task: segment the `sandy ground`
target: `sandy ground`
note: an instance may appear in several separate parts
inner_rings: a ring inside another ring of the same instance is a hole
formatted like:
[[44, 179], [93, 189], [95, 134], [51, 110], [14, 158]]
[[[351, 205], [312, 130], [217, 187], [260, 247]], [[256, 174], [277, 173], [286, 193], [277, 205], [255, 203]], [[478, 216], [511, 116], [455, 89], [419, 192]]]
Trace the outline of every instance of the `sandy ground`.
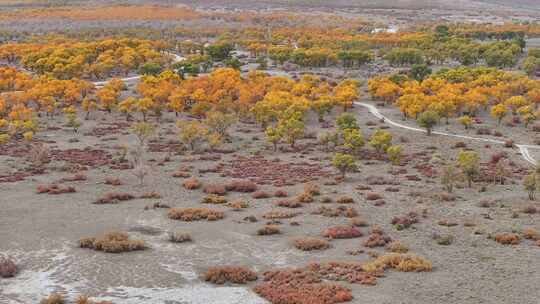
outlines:
[[[11, 279], [0, 279], [0, 303], [33, 303], [53, 291], [64, 293], [71, 297], [82, 293], [120, 303], [265, 303], [250, 290], [253, 285], [216, 287], [202, 282], [199, 277], [207, 267], [217, 265], [243, 265], [259, 271], [290, 266], [302, 266], [312, 261], [364, 261], [370, 259], [367, 254], [352, 256], [347, 251], [361, 249], [364, 239], [334, 240], [330, 250], [307, 253], [295, 249], [291, 244], [291, 239], [302, 236], [318, 236], [328, 227], [349, 223], [345, 217], [331, 218], [309, 214], [323, 204], [318, 201], [301, 208], [299, 216], [281, 221], [282, 235], [262, 237], [256, 235], [256, 230], [264, 225], [263, 213], [277, 208], [271, 203], [278, 199], [253, 200], [248, 195], [228, 194], [228, 200], [243, 197], [250, 202], [251, 207], [238, 213], [225, 207], [215, 207], [226, 211], [226, 219], [215, 222], [181, 222], [167, 219], [165, 209], [143, 210], [147, 206], [159, 201], [173, 207], [202, 206], [199, 202], [204, 195], [200, 190], [190, 191], [180, 186], [181, 180], [170, 177], [181, 165], [194, 165], [192, 173], [204, 183], [228, 181], [216, 173], [197, 174], [197, 169], [212, 167], [217, 161], [193, 161], [193, 157], [188, 154], [174, 156], [163, 166], [155, 166], [144, 187], [139, 187], [130, 170], [95, 169], [87, 171], [88, 181], [65, 183], [76, 187], [77, 193], [54, 196], [35, 194], [36, 187], [70, 175], [49, 169], [49, 174], [32, 177], [20, 182], [0, 184], [0, 253], [14, 258], [21, 268], [19, 275]], [[386, 186], [372, 186], [373, 191], [383, 194], [386, 204], [378, 207], [366, 201], [355, 187], [371, 175], [386, 175], [390, 165], [380, 161], [363, 161], [360, 172], [351, 175], [346, 183], [335, 186], [321, 186], [323, 196], [338, 197], [345, 194], [356, 199], [355, 207], [369, 223], [381, 226], [389, 235], [410, 247], [411, 251], [432, 261], [435, 267], [432, 273], [406, 273], [390, 272], [374, 286], [351, 285], [355, 298], [352, 303], [536, 303], [540, 293], [536, 286], [540, 279], [540, 248], [526, 240], [517, 246], [503, 246], [487, 238], [488, 233], [505, 232], [529, 227], [539, 230], [538, 215], [521, 214], [515, 219], [511, 214], [530, 204], [517, 177], [506, 185], [486, 185], [487, 192], [479, 192], [480, 187], [456, 189], [457, 200], [443, 203], [433, 197], [442, 190], [437, 178], [422, 177], [422, 181], [409, 181], [400, 176], [399, 192], [385, 192]], [[103, 233], [112, 230], [128, 231], [131, 237], [146, 240], [150, 250], [115, 255], [81, 249], [76, 245], [79, 238]], [[95, 127], [96, 121], [87, 121], [77, 135], [66, 129], [44, 132], [38, 137], [56, 140], [58, 148], [94, 146], [112, 151], [112, 146], [122, 143], [134, 145], [132, 135], [115, 134], [116, 141], [82, 135]], [[407, 137], [411, 142], [402, 144], [407, 154], [426, 150], [430, 146], [436, 147], [428, 153], [453, 156], [460, 150], [451, 148], [458, 140], [391, 129], [397, 144], [400, 137]], [[295, 153], [274, 153], [263, 143], [263, 133], [257, 132], [246, 134], [234, 131], [231, 145], [243, 156], [258, 151], [268, 159], [276, 158], [294, 163], [308, 160]], [[105, 192], [127, 192], [140, 195], [153, 189], [162, 195], [162, 199], [129, 201], [114, 205], [97, 205], [90, 203]], [[409, 229], [397, 231], [390, 223], [392, 217], [426, 209], [427, 217]], [[494, 152], [506, 150], [517, 166], [528, 166], [516, 150], [468, 142], [467, 146], [480, 152], [486, 161]], [[179, 230], [190, 231], [195, 242], [183, 244], [172, 244], [167, 241], [167, 231]], [[377, 127], [367, 127], [364, 123], [375, 120], [366, 110], [357, 108], [358, 118], [365, 135], [369, 134]], [[1, 156], [0, 171], [22, 166], [24, 160]], [[432, 238], [434, 233], [454, 235], [455, 241], [449, 246], [438, 245]], [[106, 176], [120, 177], [124, 185], [117, 187], [102, 184]], [[321, 157], [328, 170], [332, 170], [325, 153], [318, 149], [306, 157]], [[440, 219], [450, 219], [459, 223], [454, 228], [436, 225]], [[486, 198], [496, 201], [492, 208], [480, 208], [477, 204]], [[301, 192], [302, 184], [285, 188], [291, 195]], [[249, 215], [255, 215], [260, 221], [252, 224], [242, 220]], [[166, 153], [151, 153], [149, 158], [162, 159]], [[220, 162], [225, 162], [234, 156], [225, 153]], [[409, 174], [417, 174], [411, 166], [414, 162], [406, 166]], [[312, 117], [311, 130], [320, 130]], [[475, 227], [464, 227], [466, 221], [475, 223]], [[262, 186], [269, 193], [276, 189], [270, 186]], [[161, 126], [174, 130], [172, 122]], [[50, 125], [61, 125], [61, 118]], [[80, 142], [70, 143], [71, 138], [77, 138]], [[417, 192], [418, 197], [410, 197], [411, 192]], [[176, 136], [162, 135], [170, 140]], [[106, 123], [98, 118], [97, 124]], [[290, 225], [294, 220], [299, 226]]]

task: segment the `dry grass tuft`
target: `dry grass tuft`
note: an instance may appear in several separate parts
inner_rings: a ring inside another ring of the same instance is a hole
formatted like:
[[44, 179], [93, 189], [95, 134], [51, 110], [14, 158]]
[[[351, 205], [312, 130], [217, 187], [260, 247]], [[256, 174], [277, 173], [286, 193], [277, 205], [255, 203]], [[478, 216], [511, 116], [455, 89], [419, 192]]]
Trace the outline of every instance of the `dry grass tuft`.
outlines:
[[369, 273], [377, 273], [386, 269], [389, 268], [404, 272], [417, 272], [432, 271], [432, 263], [424, 258], [413, 255], [407, 254], [392, 253], [377, 257], [374, 261], [368, 262], [362, 266], [365, 271]]
[[221, 285], [226, 283], [245, 284], [250, 281], [254, 281], [257, 280], [257, 274], [254, 272], [244, 267], [228, 266], [217, 266], [215, 267], [210, 267], [204, 275], [204, 279], [209, 282]]
[[195, 178], [192, 178], [185, 180], [182, 184], [185, 189], [192, 190], [199, 189], [201, 186], [202, 185], [200, 181]]
[[96, 204], [116, 204], [120, 202], [121, 201], [126, 201], [130, 200], [135, 199], [135, 196], [131, 194], [127, 193], [107, 193], [101, 198], [100, 198], [93, 203]]
[[208, 204], [213, 204], [220, 205], [225, 204], [227, 203], [227, 199], [224, 197], [213, 194], [209, 194], [211, 195], [208, 195], [202, 199], [201, 203]]
[[493, 237], [494, 240], [499, 243], [505, 245], [517, 245], [521, 242], [521, 238], [518, 234], [512, 233], [501, 233], [494, 236]]
[[303, 238], [298, 238], [294, 240], [293, 241], [294, 246], [298, 249], [305, 251], [322, 250], [327, 249], [331, 246], [330, 245], [328, 241], [323, 239], [312, 237], [307, 237]]
[[179, 243], [190, 242], [192, 241], [192, 237], [191, 236], [188, 232], [179, 231], [175, 231], [173, 232], [169, 232], [168, 237], [169, 235], [169, 241], [175, 243]]
[[143, 240], [130, 240], [128, 234], [124, 232], [110, 232], [101, 236], [95, 237], [82, 238], [79, 242], [79, 246], [82, 248], [86, 248], [109, 253], [117, 253], [133, 251], [139, 250], [143, 250], [147, 248]]
[[263, 227], [259, 229], [258, 228], [257, 234], [260, 235], [270, 235], [281, 234], [281, 232], [278, 226], [272, 225], [267, 225]]
[[185, 221], [196, 221], [203, 220], [214, 221], [219, 220], [224, 218], [224, 213], [221, 211], [205, 208], [171, 208], [168, 212], [168, 217], [171, 219]]

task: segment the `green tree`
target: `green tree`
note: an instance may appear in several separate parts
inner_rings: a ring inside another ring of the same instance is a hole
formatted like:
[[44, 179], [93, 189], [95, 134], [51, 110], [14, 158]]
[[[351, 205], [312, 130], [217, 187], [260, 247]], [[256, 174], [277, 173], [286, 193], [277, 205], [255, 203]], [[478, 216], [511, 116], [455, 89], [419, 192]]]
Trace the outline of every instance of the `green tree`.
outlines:
[[277, 151], [278, 145], [278, 143], [282, 140], [283, 136], [282, 130], [283, 129], [270, 126], [268, 126], [265, 132], [267, 140], [271, 143], [272, 143], [274, 151]]
[[369, 145], [373, 147], [377, 152], [380, 155], [388, 149], [391, 145], [392, 140], [392, 136], [389, 132], [381, 130], [377, 130], [371, 137], [369, 143]]
[[479, 164], [480, 158], [479, 154], [474, 151], [460, 151], [458, 155], [457, 162], [458, 167], [460, 168], [468, 183], [468, 186], [471, 187], [474, 179], [480, 172]]
[[336, 120], [336, 125], [337, 123], [339, 129], [341, 130], [352, 129], [359, 129], [358, 123], [355, 116], [351, 113], [341, 113]]
[[176, 123], [180, 130], [179, 135], [180, 138], [183, 143], [189, 145], [192, 151], [195, 150], [196, 144], [201, 142], [205, 140], [208, 133], [208, 131], [200, 122], [196, 121], [180, 121]]
[[364, 146], [365, 142], [364, 137], [362, 133], [359, 129], [346, 129], [342, 131], [343, 141], [343, 147], [348, 150], [351, 154], [357, 155], [361, 148]]
[[428, 110], [420, 114], [417, 120], [417, 122], [419, 126], [426, 129], [428, 137], [429, 136], [430, 136], [432, 132], [433, 127], [436, 125], [440, 118], [437, 112]]
[[397, 145], [392, 145], [386, 150], [389, 159], [393, 165], [399, 165], [401, 162], [402, 154], [403, 154], [402, 150], [403, 150], [401, 146]]
[[333, 158], [332, 163], [335, 168], [341, 173], [343, 178], [345, 178], [347, 172], [352, 172], [356, 171], [358, 167], [357, 168], [356, 160], [354, 156], [348, 154], [336, 153]]

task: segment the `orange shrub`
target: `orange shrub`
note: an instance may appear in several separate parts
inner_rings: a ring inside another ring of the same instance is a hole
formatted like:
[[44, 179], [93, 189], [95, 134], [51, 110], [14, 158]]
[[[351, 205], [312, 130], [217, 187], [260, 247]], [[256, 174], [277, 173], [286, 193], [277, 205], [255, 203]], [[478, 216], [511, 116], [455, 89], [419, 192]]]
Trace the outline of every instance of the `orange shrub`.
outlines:
[[201, 185], [200, 181], [195, 178], [192, 178], [185, 180], [182, 185], [184, 186], [183, 187], [189, 190], [193, 190], [197, 189], [201, 187]]
[[213, 221], [225, 218], [223, 212], [206, 208], [171, 208], [168, 212], [168, 217], [171, 219], [185, 221], [196, 221], [206, 219], [204, 220]]
[[319, 250], [323, 250], [329, 248], [330, 246], [329, 242], [327, 240], [311, 237], [306, 237], [304, 238], [298, 238], [293, 241], [295, 247], [298, 249], [305, 251]]
[[146, 249], [145, 241], [139, 240], [130, 240], [128, 234], [124, 232], [110, 232], [100, 236], [96, 237], [82, 238], [79, 242], [79, 246], [82, 248], [87, 248], [92, 249], [97, 251], [101, 251], [111, 253], [118, 253], [130, 251], [141, 250]]
[[257, 280], [257, 274], [254, 272], [244, 267], [224, 266], [218, 266], [214, 267], [210, 267], [204, 275], [204, 280], [216, 284], [224, 284], [228, 282], [232, 283], [241, 284], [245, 284], [249, 281], [253, 281]]

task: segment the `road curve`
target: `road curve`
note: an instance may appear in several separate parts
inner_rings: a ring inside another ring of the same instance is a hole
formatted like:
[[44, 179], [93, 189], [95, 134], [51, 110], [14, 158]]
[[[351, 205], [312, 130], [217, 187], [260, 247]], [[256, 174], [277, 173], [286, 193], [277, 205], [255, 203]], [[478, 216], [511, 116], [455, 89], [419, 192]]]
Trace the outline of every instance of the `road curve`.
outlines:
[[[383, 119], [384, 122], [396, 127], [413, 131], [426, 133], [427, 131], [423, 129], [409, 126], [393, 121], [387, 117], [380, 113], [376, 106], [368, 103], [360, 102], [354, 102], [354, 104], [362, 107], [367, 108], [370, 113], [379, 119]], [[455, 134], [438, 131], [433, 131], [432, 134], [452, 137], [470, 140], [475, 141], [481, 141], [496, 144], [500, 144], [504, 145], [506, 142], [498, 140], [469, 136], [465, 135]], [[536, 165], [537, 161], [530, 155], [529, 149], [540, 149], [540, 146], [536, 145], [519, 144], [515, 144], [524, 159], [531, 164]]]

